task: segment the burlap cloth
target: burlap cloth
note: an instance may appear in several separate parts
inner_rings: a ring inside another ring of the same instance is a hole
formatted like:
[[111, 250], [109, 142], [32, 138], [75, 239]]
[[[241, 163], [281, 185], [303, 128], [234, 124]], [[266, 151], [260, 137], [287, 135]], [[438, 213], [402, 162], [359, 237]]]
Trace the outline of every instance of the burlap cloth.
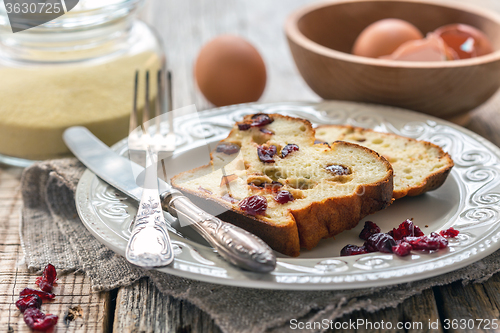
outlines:
[[87, 230], [77, 216], [74, 200], [74, 194], [77, 183], [85, 168], [76, 159], [63, 159], [41, 162], [25, 170], [22, 180], [22, 191], [24, 203], [20, 233], [25, 253], [25, 260], [29, 269], [34, 272], [40, 271], [48, 262], [54, 264], [59, 272], [81, 271], [89, 276], [95, 291], [107, 290], [129, 285], [143, 277], [150, 277], [162, 293], [189, 301], [210, 315], [223, 332], [261, 332], [265, 331], [280, 332], [290, 331], [290, 318], [316, 322], [326, 319], [332, 320], [359, 309], [374, 311], [387, 307], [394, 307], [406, 299], [433, 286], [447, 284], [460, 279], [465, 283], [484, 281], [500, 269], [500, 251], [465, 268], [430, 279], [388, 287], [356, 290], [328, 291], [278, 291], [251, 289], [217, 285], [185, 279], [153, 271], [147, 271], [131, 265], [123, 258], [99, 243]]

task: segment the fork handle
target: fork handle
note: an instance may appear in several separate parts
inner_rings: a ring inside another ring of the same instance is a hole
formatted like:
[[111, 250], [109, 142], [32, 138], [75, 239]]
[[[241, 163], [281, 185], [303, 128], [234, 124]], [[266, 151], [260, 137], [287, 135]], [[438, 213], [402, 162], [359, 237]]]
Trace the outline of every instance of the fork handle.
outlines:
[[189, 224], [204, 237], [221, 256], [231, 263], [241, 268], [252, 271], [263, 273], [269, 272], [275, 269], [276, 265], [276, 258], [271, 248], [259, 238], [243, 229], [229, 223], [225, 222], [201, 209], [194, 204], [178, 190], [171, 189], [161, 194], [162, 206], [166, 210], [172, 215], [179, 218], [183, 224]]
[[145, 268], [160, 267], [170, 264], [174, 258], [173, 248], [170, 240], [163, 214], [158, 188], [158, 182], [156, 165], [157, 159], [156, 154], [146, 151], [146, 165], [144, 186], [142, 195], [131, 236], [128, 242], [126, 250], [126, 257], [128, 261], [134, 264]]

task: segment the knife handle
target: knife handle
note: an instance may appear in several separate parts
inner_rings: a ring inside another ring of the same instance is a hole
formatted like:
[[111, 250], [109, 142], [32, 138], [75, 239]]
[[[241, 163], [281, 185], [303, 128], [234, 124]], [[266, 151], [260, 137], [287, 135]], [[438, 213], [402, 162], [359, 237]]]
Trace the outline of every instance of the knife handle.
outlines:
[[161, 194], [162, 207], [172, 215], [188, 223], [205, 238], [214, 249], [225, 259], [236, 266], [252, 271], [263, 273], [269, 272], [275, 269], [276, 265], [276, 258], [271, 248], [259, 238], [243, 229], [229, 223], [225, 222], [201, 209], [194, 204], [178, 190], [171, 189]]

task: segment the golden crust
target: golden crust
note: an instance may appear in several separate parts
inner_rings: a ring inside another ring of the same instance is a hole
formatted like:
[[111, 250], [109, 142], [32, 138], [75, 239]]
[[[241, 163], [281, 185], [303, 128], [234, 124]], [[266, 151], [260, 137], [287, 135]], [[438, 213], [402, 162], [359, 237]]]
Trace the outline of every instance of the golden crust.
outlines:
[[[217, 208], [222, 207], [226, 210], [218, 217], [239, 226], [259, 236], [275, 250], [290, 256], [299, 256], [301, 247], [312, 250], [322, 238], [332, 237], [345, 230], [352, 229], [365, 216], [387, 207], [392, 203], [393, 183], [393, 171], [389, 162], [377, 153], [365, 147], [352, 143], [339, 141], [332, 144], [330, 149], [325, 146], [325, 151], [333, 150], [340, 146], [348, 146], [360, 149], [371, 155], [384, 164], [386, 171], [385, 177], [376, 183], [359, 185], [354, 193], [341, 197], [332, 197], [311, 203], [303, 208], [289, 211], [289, 219], [287, 223], [278, 225], [257, 216], [247, 214], [228, 202], [203, 191], [193, 191], [182, 186], [182, 179], [192, 174], [208, 168], [212, 169], [213, 161], [209, 165], [182, 173], [172, 178], [172, 185], [186, 194], [189, 198], [203, 209], [209, 212], [221, 211]], [[314, 136], [315, 132], [310, 122], [303, 119], [299, 119], [311, 133], [310, 144], [314, 144]], [[238, 130], [236, 126], [224, 141], [231, 142]], [[279, 117], [297, 122], [297, 118], [279, 115], [270, 115], [275, 118]], [[248, 121], [251, 116], [246, 116], [244, 121]]]
[[[451, 157], [448, 153], [443, 151], [441, 147], [430, 142], [410, 138], [391, 133], [384, 133], [373, 131], [374, 130], [348, 125], [323, 125], [316, 128], [316, 131], [320, 130], [337, 129], [349, 129], [358, 134], [362, 134], [365, 132], [376, 133], [378, 136], [388, 138], [400, 140], [404, 140], [408, 142], [417, 142], [437, 151], [439, 152], [438, 159], [444, 163], [444, 166], [433, 172], [428, 174], [422, 181], [421, 183], [412, 187], [408, 187], [399, 189], [394, 188], [393, 198], [398, 199], [407, 196], [417, 196], [429, 191], [439, 188], [445, 181], [454, 165], [454, 163]], [[363, 145], [363, 141], [358, 144]]]

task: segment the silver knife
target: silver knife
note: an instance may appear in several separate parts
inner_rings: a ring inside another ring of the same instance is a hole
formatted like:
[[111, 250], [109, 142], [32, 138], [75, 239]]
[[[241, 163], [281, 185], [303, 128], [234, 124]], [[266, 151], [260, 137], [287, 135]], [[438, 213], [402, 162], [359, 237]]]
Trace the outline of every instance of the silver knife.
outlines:
[[[162, 201], [162, 208], [175, 217], [181, 216], [189, 221], [191, 226], [202, 235], [215, 250], [227, 261], [241, 268], [252, 271], [264, 273], [274, 270], [276, 266], [276, 258], [271, 248], [258, 237], [234, 225], [224, 222], [202, 210], [194, 204], [179, 191], [175, 189], [159, 178], [160, 188], [167, 188], [160, 196]], [[144, 168], [121, 156], [112, 150], [97, 138], [86, 128], [78, 126], [67, 129], [63, 135], [65, 143], [75, 156], [88, 168], [107, 183], [134, 199], [140, 201], [143, 189], [137, 185], [134, 176], [141, 173]]]

